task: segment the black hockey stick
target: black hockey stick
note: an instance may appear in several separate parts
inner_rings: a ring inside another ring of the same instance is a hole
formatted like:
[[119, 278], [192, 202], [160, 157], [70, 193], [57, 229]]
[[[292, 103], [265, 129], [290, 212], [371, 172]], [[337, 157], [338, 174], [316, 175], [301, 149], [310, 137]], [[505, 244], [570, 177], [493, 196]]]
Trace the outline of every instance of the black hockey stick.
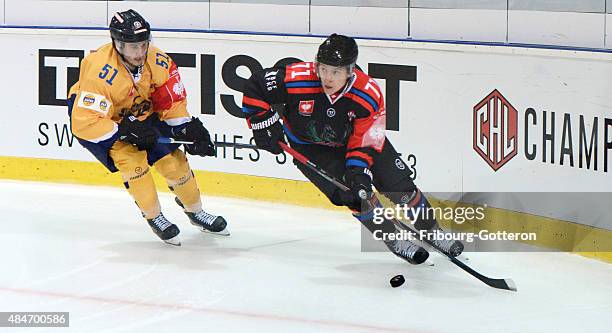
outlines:
[[[239, 143], [223, 142], [216, 142], [214, 143], [216, 147], [230, 147], [250, 149], [258, 149], [255, 145]], [[174, 143], [179, 144], [192, 144], [195, 142], [191, 141], [183, 141], [168, 137], [159, 137], [157, 140], [158, 143], [165, 144], [170, 144]]]
[[[296, 151], [285, 143], [279, 141], [279, 144], [283, 150], [299, 161], [301, 163], [315, 172], [339, 188], [344, 191], [350, 191], [350, 188], [320, 168], [306, 157], [300, 153]], [[362, 199], [364, 199], [368, 196], [365, 190], [361, 190], [359, 194]]]
[[[517, 291], [516, 285], [512, 279], [500, 279], [490, 278], [479, 273], [467, 265], [456, 258], [445, 252], [428, 239], [423, 239], [422, 241], [426, 243], [445, 256], [453, 263], [468, 273], [489, 286], [494, 288], [515, 291]], [[326, 172], [311, 161], [307, 157], [296, 151], [283, 142], [279, 142], [279, 144], [284, 151], [292, 156], [300, 162], [331, 182], [339, 188], [345, 191], [350, 190], [347, 186]], [[390, 220], [398, 227], [410, 232], [419, 235], [416, 231], [395, 218]], [[374, 194], [371, 199], [371, 203], [375, 207], [381, 203]], [[362, 199], [366, 199], [365, 190], [364, 192], [359, 194]]]

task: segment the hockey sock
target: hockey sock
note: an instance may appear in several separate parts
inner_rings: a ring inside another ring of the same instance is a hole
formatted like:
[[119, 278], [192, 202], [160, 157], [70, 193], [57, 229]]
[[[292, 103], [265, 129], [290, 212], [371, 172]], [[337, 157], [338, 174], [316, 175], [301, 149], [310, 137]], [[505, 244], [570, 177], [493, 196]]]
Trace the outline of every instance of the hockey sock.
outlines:
[[186, 211], [191, 212], [199, 212], [202, 208], [202, 204], [199, 189], [193, 173], [190, 168], [186, 157], [184, 153], [178, 149], [173, 152], [165, 156], [154, 164], [156, 169], [166, 180], [170, 189], [175, 193], [183, 205]]
[[359, 220], [373, 235], [375, 231], [379, 230], [383, 233], [392, 233], [396, 232], [396, 229], [392, 222], [386, 219], [382, 219], [382, 221], [375, 221], [375, 215], [374, 207], [370, 209], [363, 212], [353, 211], [353, 216]]
[[408, 216], [412, 222], [414, 220], [414, 227], [418, 230], [429, 230], [437, 225], [434, 212], [431, 207], [431, 206], [427, 199], [417, 187], [412, 192], [404, 193], [394, 193], [386, 196], [396, 204], [407, 207]]
[[142, 212], [143, 216], [147, 219], [152, 219], [159, 215], [161, 210], [154, 182], [149, 169], [147, 162], [146, 152], [137, 150], [136, 146], [119, 141], [117, 141], [110, 150], [110, 154], [116, 166], [120, 171], [124, 181], [124, 185]]

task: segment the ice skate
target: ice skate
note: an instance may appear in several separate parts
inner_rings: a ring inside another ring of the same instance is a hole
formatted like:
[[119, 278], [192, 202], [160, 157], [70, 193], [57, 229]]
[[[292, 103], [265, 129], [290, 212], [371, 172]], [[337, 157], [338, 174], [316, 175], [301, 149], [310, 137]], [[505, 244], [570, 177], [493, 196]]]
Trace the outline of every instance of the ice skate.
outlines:
[[[441, 237], [445, 232], [437, 226], [428, 231], [428, 235], [429, 234], [433, 237], [429, 239], [433, 242], [432, 243], [444, 252], [452, 256], [453, 257], [457, 257], [462, 254], [464, 249], [464, 245], [460, 241], [451, 239], [449, 240]], [[435, 235], [431, 235], [435, 233]]]
[[[222, 216], [218, 216], [208, 213], [203, 210], [198, 211], [200, 212], [190, 212], [184, 211], [189, 218], [191, 224], [199, 228], [201, 231], [219, 235], [228, 236], [230, 235], [226, 220]], [[184, 206], [180, 200], [175, 196], [175, 200], [178, 205], [184, 209]]]
[[179, 236], [180, 231], [176, 225], [170, 222], [160, 213], [158, 216], [152, 219], [147, 219], [148, 224], [157, 236], [166, 243], [177, 246], [180, 246], [181, 244]]
[[427, 261], [429, 254], [427, 250], [422, 247], [411, 242], [407, 240], [394, 240], [392, 241], [385, 241], [385, 244], [390, 251], [397, 256], [401, 258], [414, 265], [418, 265], [423, 263]]

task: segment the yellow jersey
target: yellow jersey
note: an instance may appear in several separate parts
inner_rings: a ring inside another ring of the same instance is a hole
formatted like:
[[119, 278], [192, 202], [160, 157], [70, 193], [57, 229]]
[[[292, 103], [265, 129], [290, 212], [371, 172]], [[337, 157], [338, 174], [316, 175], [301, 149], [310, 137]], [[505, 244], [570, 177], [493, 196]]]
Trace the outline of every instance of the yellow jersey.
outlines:
[[79, 81], [70, 88], [69, 96], [73, 98], [71, 108], [71, 125], [72, 133], [78, 138], [94, 143], [108, 140], [116, 137], [119, 122], [126, 116], [132, 115], [141, 120], [148, 118], [152, 113], [157, 113], [160, 120], [171, 126], [177, 126], [189, 122], [191, 118], [186, 109], [186, 92], [176, 65], [169, 56], [153, 45], [149, 45], [145, 62], [138, 74], [132, 74], [123, 63], [116, 50], [110, 42], [84, 58], [81, 63]]

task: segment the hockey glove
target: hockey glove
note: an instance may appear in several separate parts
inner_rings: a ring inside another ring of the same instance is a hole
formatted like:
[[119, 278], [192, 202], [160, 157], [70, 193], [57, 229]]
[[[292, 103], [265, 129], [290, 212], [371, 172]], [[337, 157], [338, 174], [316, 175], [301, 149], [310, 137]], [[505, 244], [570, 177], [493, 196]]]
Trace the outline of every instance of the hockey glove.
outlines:
[[351, 191], [345, 191], [338, 189], [332, 194], [332, 203], [339, 206], [346, 206], [351, 209], [357, 211], [361, 211], [361, 206], [362, 200], [369, 199], [372, 195], [372, 176], [370, 170], [364, 167], [350, 167], [346, 170], [345, 179], [350, 190]]
[[119, 137], [118, 140], [135, 145], [140, 150], [146, 150], [151, 148], [157, 141], [158, 135], [156, 131], [144, 122], [140, 121], [133, 116], [128, 116], [123, 118], [118, 127], [118, 133]]
[[191, 121], [181, 126], [172, 129], [171, 132], [176, 140], [185, 141], [193, 141], [194, 143], [185, 145], [185, 149], [190, 155], [209, 156], [215, 156], [215, 146], [211, 140], [209, 132], [198, 118], [192, 117]]
[[279, 141], [284, 142], [284, 133], [282, 125], [279, 121], [280, 117], [278, 113], [270, 110], [253, 116], [249, 119], [249, 123], [252, 130], [256, 145], [259, 148], [270, 152], [275, 155], [281, 153], [282, 149], [279, 144]]

